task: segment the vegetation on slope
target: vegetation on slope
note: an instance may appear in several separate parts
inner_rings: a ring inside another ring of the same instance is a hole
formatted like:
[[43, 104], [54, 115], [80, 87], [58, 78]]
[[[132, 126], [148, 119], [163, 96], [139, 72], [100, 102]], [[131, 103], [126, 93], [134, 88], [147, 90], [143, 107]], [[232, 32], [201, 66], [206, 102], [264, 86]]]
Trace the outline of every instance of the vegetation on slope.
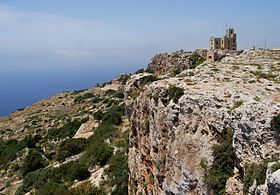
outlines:
[[[12, 139], [7, 141], [0, 140], [0, 166], [10, 169], [9, 163], [13, 162], [16, 166], [13, 168], [18, 177], [23, 179], [22, 185], [17, 189], [16, 194], [20, 195], [31, 191], [37, 194], [106, 194], [110, 192], [113, 194], [128, 194], [128, 166], [127, 162], [128, 142], [128, 131], [124, 132], [120, 131], [125, 115], [125, 108], [123, 102], [124, 94], [122, 90], [115, 90], [109, 89], [103, 93], [99, 94], [89, 92], [86, 90], [77, 91], [70, 93], [74, 104], [80, 108], [79, 113], [79, 117], [62, 117], [60, 113], [58, 118], [49, 119], [47, 121], [55, 119], [54, 124], [43, 136], [28, 136], [21, 140]], [[87, 122], [91, 117], [100, 122], [99, 126], [94, 130], [94, 134], [87, 139], [83, 138], [73, 138], [73, 137], [82, 124]], [[104, 178], [108, 178], [101, 182], [99, 187], [94, 186], [88, 181], [93, 167], [97, 168], [104, 168]], [[88, 107], [95, 108], [93, 112], [86, 111]], [[73, 187], [79, 180], [83, 184]], [[120, 80], [120, 83], [127, 79], [126, 77]], [[20, 157], [22, 162], [18, 161]]]
[[232, 130], [228, 129], [229, 130], [224, 131], [222, 135], [220, 135], [219, 140], [220, 143], [218, 144], [213, 145], [213, 152], [214, 160], [212, 165], [208, 170], [207, 168], [205, 180], [209, 187], [213, 190], [215, 194], [224, 194], [225, 192], [225, 187], [227, 179], [233, 175], [234, 163], [234, 156], [232, 144], [232, 138], [233, 134]]

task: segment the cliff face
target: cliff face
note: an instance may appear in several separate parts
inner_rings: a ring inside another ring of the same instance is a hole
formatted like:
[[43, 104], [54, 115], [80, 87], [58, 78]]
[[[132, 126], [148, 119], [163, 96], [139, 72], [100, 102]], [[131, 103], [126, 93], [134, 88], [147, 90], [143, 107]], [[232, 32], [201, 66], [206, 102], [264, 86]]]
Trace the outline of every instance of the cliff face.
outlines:
[[[230, 141], [229, 151], [232, 151], [232, 167], [225, 181], [227, 192], [231, 194], [242, 194], [245, 189], [244, 184], [249, 185], [242, 179], [249, 174], [245, 167], [253, 163], [257, 164], [266, 160], [279, 155], [279, 138], [276, 130], [271, 128], [271, 121], [273, 117], [280, 113], [280, 76], [279, 53], [256, 50], [249, 50], [238, 55], [224, 58], [222, 62], [208, 63], [203, 63], [195, 68], [183, 70], [179, 75], [172, 77], [166, 75], [173, 62], [170, 57], [175, 54], [158, 55], [151, 62], [148, 69], [155, 67], [152, 72], [159, 78], [151, 80], [152, 76], [147, 73], [135, 75], [128, 81], [126, 88], [126, 103], [131, 124], [129, 159], [130, 178], [129, 185], [131, 194], [208, 194], [216, 190], [211, 185], [211, 170], [215, 169], [214, 165], [219, 157], [215, 152], [214, 147], [222, 147], [224, 141]], [[253, 192], [257, 190], [264, 193], [268, 191], [268, 184], [261, 187], [256, 186], [250, 190]], [[186, 59], [184, 53], [177, 53], [177, 58]], [[224, 138], [223, 133], [232, 132], [232, 136]]]

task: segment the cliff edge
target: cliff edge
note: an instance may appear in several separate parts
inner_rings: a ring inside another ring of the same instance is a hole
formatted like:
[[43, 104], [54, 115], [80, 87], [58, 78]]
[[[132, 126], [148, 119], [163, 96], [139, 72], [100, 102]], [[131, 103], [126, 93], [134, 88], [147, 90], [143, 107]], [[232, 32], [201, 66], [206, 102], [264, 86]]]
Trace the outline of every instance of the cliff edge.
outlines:
[[[276, 51], [252, 50], [246, 50], [241, 53], [226, 57], [219, 62], [202, 62], [199, 56], [204, 57], [200, 54], [181, 52], [167, 54], [161, 54], [152, 59], [147, 69], [149, 73], [134, 74], [127, 83], [125, 91], [126, 95], [125, 100], [131, 125], [129, 153], [129, 169], [130, 175], [129, 185], [131, 194], [224, 194], [242, 194], [246, 192], [265, 194], [279, 194], [279, 181], [275, 175], [272, 182], [271, 175], [276, 173], [266, 173], [268, 164], [274, 161], [276, 172], [279, 158], [279, 146], [280, 80], [280, 52]], [[195, 60], [191, 60], [191, 56], [198, 56]]]

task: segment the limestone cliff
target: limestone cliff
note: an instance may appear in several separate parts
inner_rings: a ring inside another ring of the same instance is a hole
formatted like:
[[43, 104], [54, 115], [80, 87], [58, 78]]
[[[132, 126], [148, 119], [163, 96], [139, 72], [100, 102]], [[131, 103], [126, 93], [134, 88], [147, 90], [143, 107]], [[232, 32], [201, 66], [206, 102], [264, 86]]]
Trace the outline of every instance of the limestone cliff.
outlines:
[[[148, 68], [156, 77], [148, 73], [144, 73], [132, 76], [126, 86], [126, 95], [125, 99], [131, 124], [129, 159], [130, 178], [129, 183], [131, 194], [208, 194], [216, 192], [211, 186], [211, 173], [213, 162], [219, 158], [213, 146], [223, 145], [223, 135], [228, 131], [233, 132], [232, 136], [226, 138], [230, 143], [230, 152], [232, 152], [232, 172], [224, 182], [228, 194], [243, 194], [247, 189], [244, 183], [248, 185], [244, 179], [249, 177], [249, 172], [245, 168], [254, 163], [258, 164], [266, 160], [279, 157], [279, 136], [276, 130], [271, 128], [271, 120], [280, 113], [280, 53], [276, 51], [247, 50], [242, 53], [227, 57], [221, 61], [211, 63], [205, 62], [192, 69], [188, 66], [181, 68], [177, 76], [170, 76], [170, 67], [174, 70], [174, 53], [158, 55], [151, 61]], [[190, 64], [186, 53], [176, 52], [176, 59], [180, 59], [180, 64]], [[258, 190], [264, 195], [268, 190], [266, 186]], [[256, 186], [250, 193], [257, 193]], [[277, 187], [279, 193], [279, 183]]]

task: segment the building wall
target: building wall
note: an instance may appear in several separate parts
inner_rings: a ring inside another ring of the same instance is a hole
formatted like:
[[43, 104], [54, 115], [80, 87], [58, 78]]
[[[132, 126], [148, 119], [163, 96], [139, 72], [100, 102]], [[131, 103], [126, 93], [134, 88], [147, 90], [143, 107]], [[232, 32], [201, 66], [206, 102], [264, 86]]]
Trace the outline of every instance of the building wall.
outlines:
[[210, 49], [213, 50], [231, 50], [236, 51], [237, 49], [236, 33], [234, 33], [234, 29], [232, 28], [228, 28], [230, 29], [227, 29], [223, 38], [216, 38], [212, 36], [210, 39]]

